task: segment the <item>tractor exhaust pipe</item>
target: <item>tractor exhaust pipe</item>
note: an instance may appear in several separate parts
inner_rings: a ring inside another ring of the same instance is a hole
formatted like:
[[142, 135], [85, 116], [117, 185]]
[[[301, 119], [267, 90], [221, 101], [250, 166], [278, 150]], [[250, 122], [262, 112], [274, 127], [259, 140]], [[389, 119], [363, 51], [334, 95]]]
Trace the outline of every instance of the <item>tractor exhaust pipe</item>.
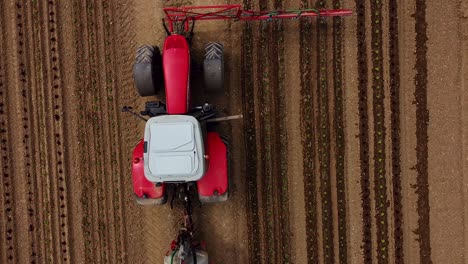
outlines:
[[132, 107], [128, 106], [123, 106], [121, 110], [123, 112], [127, 112], [142, 120], [146, 122], [147, 121], [149, 120], [145, 118], [138, 114], [134, 112]]

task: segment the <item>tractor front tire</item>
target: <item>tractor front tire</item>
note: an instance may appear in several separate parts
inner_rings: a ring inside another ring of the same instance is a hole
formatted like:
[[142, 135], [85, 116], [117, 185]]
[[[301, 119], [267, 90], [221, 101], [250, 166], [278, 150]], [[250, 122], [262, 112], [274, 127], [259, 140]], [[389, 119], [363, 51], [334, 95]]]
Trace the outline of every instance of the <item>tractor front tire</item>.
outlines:
[[223, 45], [218, 42], [208, 42], [205, 47], [205, 56], [204, 60], [203, 65], [204, 78], [205, 88], [208, 92], [223, 93], [224, 89], [224, 64]]
[[136, 88], [139, 95], [143, 97], [156, 95], [162, 87], [163, 83], [162, 58], [158, 47], [154, 46], [145, 45], [138, 48], [136, 54], [135, 59], [135, 63], [133, 68], [134, 78]]

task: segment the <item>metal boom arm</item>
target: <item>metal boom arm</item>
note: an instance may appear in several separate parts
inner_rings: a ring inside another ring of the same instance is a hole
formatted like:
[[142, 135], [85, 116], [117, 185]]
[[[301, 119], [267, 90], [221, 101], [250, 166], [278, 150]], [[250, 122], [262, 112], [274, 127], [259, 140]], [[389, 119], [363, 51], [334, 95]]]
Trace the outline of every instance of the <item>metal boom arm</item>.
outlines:
[[288, 10], [260, 11], [243, 10], [241, 5], [218, 5], [214, 6], [196, 6], [172, 7], [164, 8], [164, 12], [166, 13], [166, 19], [169, 26], [169, 30], [174, 31], [174, 22], [180, 22], [184, 23], [185, 28], [188, 32], [188, 22], [191, 20], [231, 20], [242, 21], [263, 20], [286, 19], [295, 19], [309, 17], [323, 17], [346, 16], [351, 15], [352, 11], [347, 9], [325, 10], [310, 9]]

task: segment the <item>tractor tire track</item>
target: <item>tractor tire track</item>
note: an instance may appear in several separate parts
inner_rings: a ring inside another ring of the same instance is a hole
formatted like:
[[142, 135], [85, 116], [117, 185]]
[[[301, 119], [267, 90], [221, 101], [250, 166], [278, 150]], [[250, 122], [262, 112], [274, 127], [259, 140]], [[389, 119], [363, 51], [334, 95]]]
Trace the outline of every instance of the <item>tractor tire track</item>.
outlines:
[[[343, 54], [343, 19], [338, 17], [333, 19], [333, 57], [334, 111], [335, 155], [335, 167], [336, 179], [338, 230], [338, 258], [340, 263], [348, 263], [347, 249], [347, 222], [346, 187], [345, 164], [345, 148], [344, 113], [343, 90], [343, 68], [342, 64]], [[338, 9], [342, 8], [341, 0], [335, 0], [333, 3], [333, 8]]]
[[417, 175], [417, 180], [416, 193], [418, 194], [417, 209], [419, 216], [417, 233], [419, 237], [420, 253], [420, 259], [421, 263], [432, 263], [431, 256], [430, 229], [430, 212], [429, 197], [428, 174], [428, 136], [429, 114], [427, 103], [427, 88], [428, 84], [427, 79], [428, 72], [427, 57], [427, 33], [426, 10], [426, 1], [420, 0], [416, 0], [415, 28], [416, 34], [416, 62], [415, 64], [416, 74], [414, 79], [416, 88], [415, 92], [416, 114], [416, 143], [417, 161], [416, 165]]
[[13, 219], [16, 212], [14, 205], [15, 199], [15, 191], [13, 181], [13, 164], [10, 156], [11, 150], [10, 128], [8, 114], [10, 108], [8, 104], [9, 92], [9, 83], [7, 77], [9, 73], [8, 69], [7, 54], [7, 40], [9, 36], [7, 33], [6, 14], [7, 10], [6, 3], [2, 2], [0, 5], [0, 138], [1, 158], [0, 162], [1, 168], [1, 182], [0, 186], [1, 194], [0, 199], [3, 209], [0, 213], [1, 220], [0, 227], [0, 240], [3, 246], [0, 250], [0, 262], [5, 263], [17, 263], [18, 251], [16, 232], [17, 227]]
[[371, 223], [372, 223], [371, 212], [370, 188], [369, 141], [368, 108], [368, 94], [367, 90], [368, 82], [368, 71], [366, 33], [366, 10], [365, 1], [361, 0], [355, 0], [356, 6], [357, 24], [356, 28], [357, 36], [357, 45], [358, 49], [357, 53], [358, 63], [358, 73], [359, 113], [359, 138], [360, 150], [361, 190], [362, 220], [363, 238], [362, 245], [364, 259], [364, 263], [372, 263], [372, 246]]
[[398, 22], [398, 4], [396, 0], [390, 0], [388, 4], [389, 12], [389, 51], [390, 63], [389, 67], [391, 116], [391, 129], [392, 161], [393, 207], [394, 222], [393, 225], [394, 229], [393, 234], [395, 253], [394, 251], [395, 263], [404, 264], [404, 253], [403, 249], [404, 245], [403, 236], [403, 217], [402, 192], [400, 156], [401, 150], [400, 127], [400, 73], [399, 50], [399, 38], [398, 33], [399, 29]]
[[[142, 221], [143, 226], [141, 230], [143, 238], [136, 242], [142, 244], [144, 258], [149, 262], [160, 261], [168, 251], [168, 244], [172, 241], [180, 226], [180, 217], [183, 213], [175, 208], [172, 210], [168, 202], [165, 206], [153, 206], [149, 208], [144, 208], [142, 218], [135, 221]], [[157, 45], [162, 51], [164, 38], [166, 34], [164, 30], [160, 30], [161, 24], [158, 23], [153, 25], [148, 24], [149, 20], [159, 21], [163, 13], [162, 8], [177, 4], [172, 1], [159, 2], [155, 1], [149, 1], [140, 5], [134, 6], [133, 14], [139, 14], [135, 21], [130, 20], [125, 24], [129, 27], [128, 31], [138, 35], [128, 37], [135, 39], [131, 42], [140, 45]], [[126, 136], [130, 143], [128, 149], [133, 150], [137, 141], [143, 137], [144, 123], [136, 120], [132, 117], [126, 114], [128, 119], [135, 124], [134, 128], [129, 130]], [[130, 97], [129, 103], [138, 107], [137, 109], [142, 109], [143, 105], [149, 98], [139, 97], [135, 90], [135, 86], [133, 82], [133, 75], [128, 80], [129, 85], [125, 87], [126, 94], [121, 96]], [[133, 45], [129, 49], [127, 54], [125, 54], [127, 60], [125, 71], [131, 74], [137, 47]], [[131, 192], [131, 198], [132, 206], [142, 208], [135, 201], [135, 196], [133, 192], [131, 178], [131, 174], [128, 173], [129, 182], [126, 188]], [[219, 219], [211, 218], [207, 219], [207, 226], [219, 225], [223, 216], [218, 215]], [[131, 160], [131, 152], [127, 152], [124, 164], [128, 164], [127, 168], [130, 168]], [[209, 240], [206, 241], [210, 257], [214, 256], [210, 250], [211, 244], [217, 243]], [[197, 230], [199, 235], [203, 236], [205, 224]], [[153, 34], [147, 34], [148, 30], [153, 30], [153, 27], [159, 29]], [[211, 229], [208, 232], [212, 234], [219, 230]], [[131, 14], [129, 10], [122, 14], [123, 19], [125, 14]], [[157, 96], [157, 100], [165, 100]], [[196, 222], [200, 221], [206, 223], [204, 220], [195, 220]], [[207, 206], [209, 211], [212, 208]], [[168, 190], [170, 195], [171, 190]]]
[[373, 0], [371, 3], [371, 19], [372, 33], [371, 37], [372, 45], [372, 75], [373, 105], [374, 123], [373, 127], [374, 133], [374, 184], [375, 206], [376, 235], [377, 243], [377, 259], [378, 263], [388, 263], [388, 235], [387, 196], [386, 173], [386, 163], [385, 146], [386, 138], [384, 99], [385, 95], [384, 91], [383, 60], [382, 35], [382, 2], [378, 0]]
[[[313, 50], [310, 48], [313, 44], [313, 35], [312, 24], [310, 20], [300, 20], [300, 58], [301, 98], [301, 136], [303, 144], [303, 165], [306, 221], [307, 253], [308, 263], [319, 263], [318, 244], [318, 218], [317, 197], [316, 192], [317, 188], [316, 177], [316, 135], [314, 128], [316, 122], [314, 111], [315, 106], [314, 101], [312, 71], [313, 73]], [[308, 1], [301, 1], [301, 8], [305, 9], [310, 7]]]
[[[317, 19], [317, 29], [316, 27], [317, 37], [316, 45], [317, 51], [317, 102], [318, 118], [316, 124], [317, 138], [317, 146], [319, 166], [321, 202], [322, 228], [323, 244], [323, 257], [325, 263], [333, 263], [335, 259], [334, 247], [334, 238], [332, 190], [331, 171], [330, 165], [331, 163], [330, 155], [331, 151], [331, 138], [329, 108], [329, 99], [328, 90], [329, 86], [328, 57], [328, 33], [329, 27], [326, 19]], [[326, 4], [323, 0], [316, 4], [319, 9], [326, 8]]]
[[[140, 258], [141, 249], [145, 247], [144, 242], [141, 238], [145, 231], [141, 222], [143, 211], [135, 205], [134, 194], [132, 188], [131, 170], [131, 166], [126, 164], [131, 164], [130, 153], [125, 151], [134, 148], [135, 131], [141, 131], [136, 129], [123, 129], [129, 126], [126, 120], [119, 112], [115, 119], [117, 123], [116, 126], [119, 130], [118, 145], [122, 147], [117, 154], [117, 158], [121, 174], [119, 181], [119, 194], [122, 206], [122, 223], [131, 222], [135, 224], [129, 225], [123, 225], [121, 231], [126, 238], [120, 243], [126, 253], [122, 256], [122, 262], [138, 262]], [[117, 0], [112, 2], [111, 8], [113, 15], [112, 29], [115, 40], [113, 48], [115, 61], [115, 74], [114, 81], [117, 86], [115, 92], [115, 106], [119, 107], [123, 105], [135, 104], [135, 93], [128, 92], [129, 87], [134, 87], [132, 71], [133, 57], [136, 48], [134, 43], [135, 39], [134, 25], [133, 21], [134, 15], [134, 8], [133, 4], [123, 0]]]

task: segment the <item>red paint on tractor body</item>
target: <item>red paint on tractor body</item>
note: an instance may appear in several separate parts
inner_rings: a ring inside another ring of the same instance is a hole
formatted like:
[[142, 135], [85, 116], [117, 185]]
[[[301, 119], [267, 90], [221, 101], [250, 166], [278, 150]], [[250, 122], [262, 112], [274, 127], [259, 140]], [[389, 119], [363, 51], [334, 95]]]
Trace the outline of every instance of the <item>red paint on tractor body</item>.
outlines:
[[164, 44], [163, 55], [163, 65], [166, 96], [166, 109], [168, 114], [184, 114], [188, 112], [189, 96], [189, 90], [190, 58], [190, 52], [188, 43], [184, 36], [174, 34], [167, 37]]
[[136, 146], [134, 149], [132, 159], [132, 173], [134, 192], [138, 197], [143, 198], [143, 195], [146, 195], [146, 198], [156, 199], [164, 197], [165, 187], [164, 182], [160, 187], [156, 187], [154, 183], [148, 181], [144, 175], [144, 167], [143, 156], [144, 140], [142, 139]]
[[228, 187], [228, 165], [227, 148], [225, 144], [220, 137], [218, 133], [214, 132], [208, 132], [206, 140], [207, 149], [206, 153], [208, 156], [208, 168], [204, 176], [201, 180], [197, 181], [198, 193], [203, 196], [210, 196], [214, 195], [214, 192], [217, 191], [218, 195], [222, 195], [227, 191]]

